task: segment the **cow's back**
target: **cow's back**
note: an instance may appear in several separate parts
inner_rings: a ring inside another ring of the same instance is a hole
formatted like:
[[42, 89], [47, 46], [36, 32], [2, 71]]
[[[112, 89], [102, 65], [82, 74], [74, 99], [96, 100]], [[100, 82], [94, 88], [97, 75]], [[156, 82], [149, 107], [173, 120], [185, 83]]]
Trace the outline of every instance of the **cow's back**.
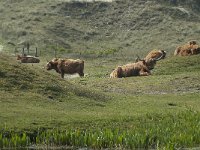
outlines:
[[153, 50], [149, 53], [148, 54], [145, 58], [145, 60], [154, 59], [156, 59], [162, 56], [163, 55], [162, 52], [155, 50]]
[[62, 59], [64, 60], [60, 60], [58, 64], [58, 68], [64, 71], [65, 73], [70, 74], [78, 73], [83, 72], [84, 66], [84, 62], [83, 60], [79, 60], [78, 58], [78, 60], [68, 59]]
[[193, 41], [189, 42], [189, 43], [182, 46], [177, 47], [174, 53], [175, 56], [186, 56], [195, 55], [200, 53], [200, 48], [196, 43], [196, 41]]
[[137, 66], [138, 62], [136, 63], [132, 63], [124, 65], [120, 68], [122, 68], [122, 75], [123, 77], [138, 76], [139, 74], [140, 68], [141, 67]]

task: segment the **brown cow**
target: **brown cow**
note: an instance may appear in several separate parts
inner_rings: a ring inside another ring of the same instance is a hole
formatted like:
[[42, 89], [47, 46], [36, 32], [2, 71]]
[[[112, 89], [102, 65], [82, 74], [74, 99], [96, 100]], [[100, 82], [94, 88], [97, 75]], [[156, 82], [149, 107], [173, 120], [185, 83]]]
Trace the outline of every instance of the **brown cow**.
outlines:
[[84, 61], [82, 60], [76, 59], [78, 60], [70, 59], [62, 59], [54, 58], [54, 59], [48, 62], [46, 66], [47, 71], [48, 70], [55, 69], [57, 73], [61, 74], [61, 77], [64, 78], [64, 74], [73, 74], [77, 73], [81, 76], [84, 76], [84, 72], [83, 74], [84, 68]]
[[158, 61], [165, 58], [166, 54], [166, 51], [162, 50], [154, 50], [150, 52], [144, 59], [140, 59], [138, 55], [135, 62], [137, 62], [143, 60], [144, 60], [146, 65], [149, 70], [155, 69], [154, 68], [155, 66], [157, 61]]
[[110, 75], [110, 78], [118, 78], [134, 76], [147, 76], [151, 74], [150, 70], [154, 69], [155, 66], [157, 61], [158, 61], [165, 58], [166, 54], [166, 52], [162, 50], [158, 50], [160, 51], [153, 51], [148, 54], [144, 59], [140, 59], [138, 55], [138, 57], [135, 62], [136, 63], [132, 63], [121, 66], [119, 66], [115, 69], [113, 71]]
[[119, 66], [115, 69], [113, 71], [110, 75], [110, 78], [120, 78], [124, 77], [137, 76], [147, 76], [151, 74], [150, 71], [147, 66], [145, 60], [141, 60], [135, 63], [132, 63], [121, 66]]
[[186, 44], [182, 46], [177, 47], [174, 53], [174, 56], [186, 56], [195, 55], [200, 53], [200, 48], [197, 44], [197, 42], [193, 40], [194, 41], [190, 41]]
[[150, 51], [144, 59], [149, 70], [152, 70], [155, 66], [157, 61], [158, 61], [165, 58], [166, 56], [166, 51], [162, 50], [154, 50]]
[[22, 64], [23, 63], [39, 63], [40, 61], [41, 60], [33, 56], [27, 55], [22, 55], [24, 56], [17, 55], [17, 60], [20, 60]]

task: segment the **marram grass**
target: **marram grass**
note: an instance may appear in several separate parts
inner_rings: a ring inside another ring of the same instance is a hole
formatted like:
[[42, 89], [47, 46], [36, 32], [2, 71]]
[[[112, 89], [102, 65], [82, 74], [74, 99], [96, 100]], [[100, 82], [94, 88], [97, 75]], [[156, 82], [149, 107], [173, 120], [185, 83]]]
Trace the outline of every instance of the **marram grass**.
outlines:
[[191, 147], [198, 147], [200, 144], [200, 113], [192, 111], [187, 111], [183, 113], [163, 115], [147, 115], [143, 118], [141, 118], [141, 123], [130, 129], [120, 128], [87, 129], [70, 129], [64, 130], [54, 129], [50, 130], [40, 129], [31, 133], [30, 132], [16, 133], [7, 129], [2, 129], [0, 135], [0, 148], [20, 148], [33, 146], [54, 147], [65, 147], [84, 148], [84, 147], [96, 149], [111, 148], [122, 148], [129, 149], [140, 148], [151, 149], [149, 148], [158, 149], [173, 149]]

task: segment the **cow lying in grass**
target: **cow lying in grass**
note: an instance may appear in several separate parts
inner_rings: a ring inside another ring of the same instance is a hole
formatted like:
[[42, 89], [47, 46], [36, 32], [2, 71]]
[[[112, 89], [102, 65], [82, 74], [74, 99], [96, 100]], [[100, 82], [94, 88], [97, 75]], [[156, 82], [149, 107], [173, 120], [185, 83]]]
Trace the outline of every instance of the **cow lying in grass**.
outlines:
[[155, 69], [154, 68], [155, 66], [157, 61], [158, 61], [165, 58], [166, 56], [166, 51], [162, 50], [152, 50], [152, 51], [148, 53], [146, 57], [144, 59], [140, 59], [139, 56], [137, 58], [135, 62], [138, 62], [140, 60], [145, 60], [146, 65], [149, 70]]
[[56, 70], [57, 73], [61, 74], [61, 77], [64, 78], [64, 74], [73, 74], [77, 73], [81, 76], [84, 76], [84, 61], [79, 59], [76, 60], [72, 59], [61, 59], [55, 58], [53, 59], [47, 63], [46, 68], [47, 70], [51, 70], [52, 69]]
[[[165, 58], [166, 56], [166, 51], [162, 50], [153, 50], [151, 51], [150, 51], [144, 59], [148, 68], [148, 69], [152, 70], [156, 64], [156, 62], [160, 60]], [[136, 59], [141, 59], [139, 57]]]
[[200, 53], [200, 47], [198, 46], [196, 41], [191, 41], [186, 44], [182, 46], [177, 47], [174, 53], [174, 56], [186, 56], [195, 55]]
[[[137, 58], [135, 63], [132, 63], [121, 66], [119, 66], [113, 70], [114, 71], [110, 74], [110, 78], [118, 78], [134, 76], [147, 76], [151, 74], [150, 70], [152, 70], [155, 66], [157, 61], [161, 60], [161, 59], [165, 58], [166, 52], [164, 51], [158, 52], [162, 53], [157, 56], [148, 54], [144, 59]], [[150, 57], [150, 56], [154, 56], [155, 57]], [[151, 53], [154, 54], [154, 53], [155, 52]]]
[[24, 56], [17, 55], [17, 60], [20, 60], [22, 64], [23, 63], [39, 63], [40, 61], [41, 60], [33, 56], [27, 55], [22, 55]]
[[121, 66], [119, 66], [115, 69], [113, 71], [110, 75], [110, 78], [120, 78], [124, 77], [137, 76], [147, 76], [151, 74], [150, 71], [147, 66], [145, 60], [142, 60], [135, 63], [132, 63]]

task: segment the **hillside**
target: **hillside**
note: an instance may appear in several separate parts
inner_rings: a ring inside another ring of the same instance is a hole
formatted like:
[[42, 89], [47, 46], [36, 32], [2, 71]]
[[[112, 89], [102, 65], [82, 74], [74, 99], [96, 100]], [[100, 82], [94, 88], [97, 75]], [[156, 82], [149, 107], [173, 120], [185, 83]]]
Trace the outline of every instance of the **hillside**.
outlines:
[[[34, 128], [43, 126], [48, 127], [52, 120], [56, 119], [55, 124], [52, 122], [53, 126], [58, 123], [64, 118], [66, 117], [70, 120], [67, 116], [67, 112], [73, 111], [82, 108], [81, 112], [82, 111], [86, 111], [84, 110], [91, 106], [97, 107], [103, 105], [104, 102], [110, 99], [110, 97], [100, 92], [93, 90], [92, 91], [86, 88], [76, 84], [72, 84], [71, 82], [62, 80], [57, 74], [53, 75], [45, 70], [44, 68], [37, 65], [38, 64], [30, 65], [20, 64], [12, 57], [0, 53], [0, 105], [1, 103], [0, 110], [0, 128], [5, 127], [9, 127], [13, 128], [18, 127], [19, 129], [32, 127]], [[59, 115], [60, 119], [56, 120]]]
[[1, 22], [0, 31], [1, 37], [0, 41], [8, 50], [8, 48], [13, 52], [14, 48], [13, 44], [17, 45], [19, 53], [21, 49], [28, 41], [30, 44], [32, 49], [39, 48], [41, 52], [41, 55], [47, 53], [52, 56], [53, 54], [53, 50], [56, 49], [59, 56], [68, 55], [81, 55], [84, 57], [88, 57], [91, 55], [101, 55], [103, 50], [112, 49], [111, 54], [114, 53], [116, 55], [121, 56], [122, 53], [126, 53], [125, 56], [134, 56], [137, 54], [144, 55], [148, 51], [155, 48], [167, 50], [171, 55], [175, 48], [179, 45], [193, 39], [200, 41], [199, 37], [200, 27], [199, 29], [200, 14], [199, 1], [195, 0], [177, 1], [177, 5], [163, 0], [133, 0], [106, 2], [96, 2], [92, 3], [88, 2], [71, 2], [47, 0], [47, 1], [42, 0], [36, 1], [24, 0], [12, 1], [2, 0], [0, 3], [0, 19], [4, 21]]
[[[112, 60], [107, 59], [106, 61], [101, 58], [95, 60], [87, 60], [85, 70], [88, 75], [83, 78], [66, 79], [64, 80], [54, 71], [49, 72], [44, 69], [42, 64], [20, 64], [12, 57], [0, 53], [0, 101], [1, 105], [0, 113], [1, 127], [18, 128], [16, 129], [28, 128], [47, 127], [51, 128], [56, 126], [59, 127], [70, 127], [73, 125], [86, 127], [90, 124], [95, 127], [107, 125], [112, 126], [119, 123], [123, 127], [127, 125], [121, 121], [128, 116], [133, 119], [146, 114], [159, 113], [163, 114], [182, 111], [191, 108], [199, 112], [199, 99], [200, 81], [199, 77], [200, 63], [199, 55], [188, 57], [175, 57], [167, 58], [158, 63], [153, 71], [151, 76], [145, 77], [134, 77], [111, 80], [108, 74], [114, 64], [120, 63], [116, 60]], [[175, 107], [170, 107], [171, 103]]]
[[[111, 58], [100, 58], [93, 60], [88, 59], [85, 67], [88, 74], [85, 78], [61, 79], [60, 76], [52, 71], [48, 72], [43, 68], [44, 61], [42, 59], [42, 64], [20, 64], [12, 57], [0, 53], [0, 129], [0, 148], [6, 148], [21, 147], [23, 140], [22, 133], [31, 139], [24, 142], [23, 146], [32, 146], [34, 144], [45, 145], [47, 140], [50, 142], [48, 146], [70, 146], [85, 147], [85, 143], [88, 143], [88, 147], [108, 147], [116, 146], [115, 142], [123, 143], [120, 146], [141, 148], [146, 147], [153, 148], [155, 143], [160, 147], [174, 148], [199, 146], [199, 141], [200, 93], [200, 80], [199, 76], [200, 72], [200, 62], [199, 55], [187, 57], [170, 57], [158, 62], [151, 76], [143, 77], [135, 77], [116, 79], [110, 79], [107, 74], [114, 65], [120, 62]], [[92, 139], [94, 141], [98, 140], [100, 135], [103, 141], [112, 142], [110, 146], [102, 143], [92, 143], [84, 138]], [[123, 142], [122, 137], [130, 140], [129, 143]], [[115, 135], [119, 141], [115, 141]], [[6, 139], [12, 144], [6, 143]], [[75, 137], [77, 142], [73, 143]], [[60, 140], [64, 140], [62, 145]]]

